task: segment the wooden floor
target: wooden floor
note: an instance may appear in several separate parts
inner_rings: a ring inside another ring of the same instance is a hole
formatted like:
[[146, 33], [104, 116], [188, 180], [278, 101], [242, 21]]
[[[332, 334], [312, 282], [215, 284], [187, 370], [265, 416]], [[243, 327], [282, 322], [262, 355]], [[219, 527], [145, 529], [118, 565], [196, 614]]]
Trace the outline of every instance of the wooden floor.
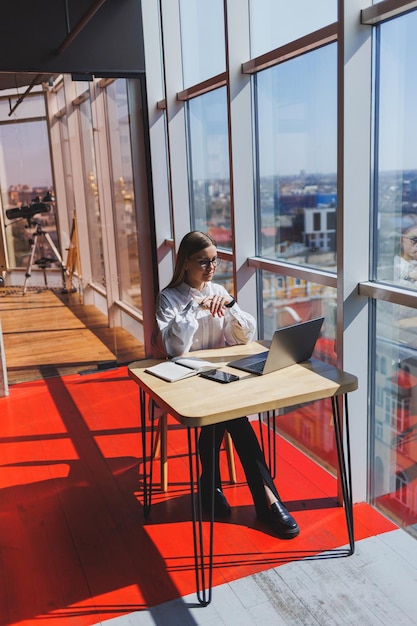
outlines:
[[107, 317], [94, 306], [80, 304], [79, 294], [63, 294], [46, 289], [36, 290], [28, 290], [24, 296], [21, 290], [0, 289], [0, 311], [7, 371], [9, 385], [27, 380], [33, 380], [50, 376], [107, 367], [113, 364], [125, 364], [144, 357], [143, 345], [123, 328], [109, 328]]

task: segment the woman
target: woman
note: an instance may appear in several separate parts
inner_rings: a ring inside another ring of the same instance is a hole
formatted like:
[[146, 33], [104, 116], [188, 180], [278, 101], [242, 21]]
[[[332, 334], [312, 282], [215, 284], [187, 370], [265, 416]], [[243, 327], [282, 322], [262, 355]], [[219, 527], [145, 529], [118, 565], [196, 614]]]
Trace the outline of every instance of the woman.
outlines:
[[394, 262], [394, 280], [403, 285], [414, 288], [417, 284], [417, 216], [412, 214], [408, 214], [402, 217], [400, 249], [400, 255], [395, 257]]
[[[220, 285], [212, 282], [217, 264], [217, 244], [210, 235], [197, 231], [192, 231], [183, 238], [179, 248], [173, 276], [168, 286], [159, 293], [156, 306], [157, 340], [159, 347], [166, 356], [174, 357], [191, 351], [247, 343], [254, 338], [256, 329], [255, 320], [249, 313], [243, 312], [230, 294]], [[237, 453], [240, 458], [254, 502], [258, 519], [267, 524], [274, 533], [281, 538], [289, 539], [299, 535], [298, 525], [282, 503], [272, 479], [256, 436], [247, 417], [243, 417], [215, 425], [215, 516], [222, 518], [230, 516], [231, 509], [222, 491], [219, 464], [220, 447], [226, 430], [230, 433]], [[199, 446], [202, 469], [200, 480], [203, 508], [210, 511], [210, 477], [212, 473], [212, 451], [209, 427], [203, 427], [200, 434]]]

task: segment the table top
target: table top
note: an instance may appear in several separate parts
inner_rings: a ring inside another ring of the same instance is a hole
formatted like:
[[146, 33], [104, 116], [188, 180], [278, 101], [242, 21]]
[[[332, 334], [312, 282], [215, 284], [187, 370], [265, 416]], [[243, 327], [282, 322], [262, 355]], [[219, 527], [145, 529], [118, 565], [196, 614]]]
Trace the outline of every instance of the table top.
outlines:
[[260, 376], [246, 373], [227, 366], [230, 361], [266, 350], [261, 341], [247, 344], [209, 350], [193, 351], [190, 356], [211, 361], [216, 369], [220, 369], [239, 375], [239, 380], [228, 384], [222, 384], [195, 376], [171, 383], [146, 372], [145, 369], [160, 362], [158, 359], [149, 359], [133, 362], [128, 367], [129, 376], [163, 409], [167, 411], [182, 424], [195, 427], [221, 422], [252, 414], [296, 405], [346, 393], [356, 390], [358, 385], [357, 377], [338, 369], [331, 365], [313, 358], [303, 363], [294, 365], [272, 373]]

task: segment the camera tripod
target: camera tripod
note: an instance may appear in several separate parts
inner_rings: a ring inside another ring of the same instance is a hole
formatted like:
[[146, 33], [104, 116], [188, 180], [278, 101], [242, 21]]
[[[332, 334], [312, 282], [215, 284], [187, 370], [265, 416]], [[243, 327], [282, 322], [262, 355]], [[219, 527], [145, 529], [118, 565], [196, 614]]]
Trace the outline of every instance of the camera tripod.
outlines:
[[[32, 222], [32, 225], [36, 224], [36, 229], [31, 238], [31, 254], [28, 262], [23, 289], [23, 296], [26, 292], [28, 279], [30, 278], [33, 264], [35, 263], [43, 272], [45, 286], [47, 287], [46, 267], [50, 267], [51, 263], [59, 262], [63, 276], [63, 283], [65, 286], [65, 269], [62, 258], [49, 233], [44, 231], [39, 223]], [[47, 241], [56, 258], [50, 258], [43, 255], [43, 247]], [[35, 262], [34, 260], [36, 251], [38, 247], [41, 255]]]

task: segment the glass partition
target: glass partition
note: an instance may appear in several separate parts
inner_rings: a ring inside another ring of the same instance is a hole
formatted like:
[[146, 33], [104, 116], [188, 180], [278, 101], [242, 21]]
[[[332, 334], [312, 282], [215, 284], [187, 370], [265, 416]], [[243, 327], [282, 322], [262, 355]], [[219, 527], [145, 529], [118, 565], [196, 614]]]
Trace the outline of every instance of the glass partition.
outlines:
[[83, 177], [87, 216], [91, 266], [91, 277], [84, 276], [96, 285], [105, 286], [105, 272], [103, 254], [102, 232], [100, 208], [97, 179], [91, 108], [90, 98], [88, 97], [79, 105], [80, 141], [83, 160]]
[[[14, 122], [23, 121], [29, 118], [45, 118], [46, 114], [44, 93], [37, 93], [39, 94], [32, 93], [23, 99], [15, 109], [14, 107], [21, 95], [14, 90], [5, 90], [1, 92], [2, 96], [6, 96], [7, 91], [9, 91], [9, 97], [0, 97], [0, 122]], [[22, 88], [22, 94], [26, 89], [27, 88]], [[11, 115], [10, 114], [12, 108], [14, 109]]]
[[415, 148], [417, 141], [417, 88], [415, 82], [409, 78], [414, 74], [415, 60], [417, 53], [417, 40], [415, 36], [417, 25], [417, 13], [413, 12], [383, 24], [379, 28], [378, 110], [376, 116], [377, 149], [376, 221], [375, 262], [374, 276], [377, 280], [413, 289], [417, 289], [417, 153]]
[[337, 0], [298, 0], [292, 3], [285, 0], [250, 0], [249, 4], [250, 10], [250, 34], [251, 56], [253, 58], [275, 49], [312, 32], [337, 21], [337, 12], [338, 4]]
[[[38, 198], [42, 200], [52, 188], [52, 175], [47, 125], [45, 120], [23, 121], [0, 125], [0, 185], [8, 260], [9, 269], [27, 267], [31, 256], [31, 246], [38, 226], [50, 235], [54, 245], [58, 246], [55, 215], [52, 205], [33, 202]], [[49, 265], [54, 267], [56, 258], [47, 240], [43, 237], [38, 237], [34, 260], [49, 259]], [[35, 105], [34, 115], [39, 107], [39, 102], [33, 101]], [[26, 113], [30, 112], [27, 102]], [[19, 209], [23, 216], [19, 218]]]
[[60, 111], [64, 109], [66, 104], [65, 101], [65, 92], [64, 88], [63, 81], [57, 86], [56, 91], [56, 111]]
[[[67, 214], [68, 236], [70, 234], [73, 221], [75, 208], [74, 189], [74, 183], [72, 169], [70, 150], [70, 145], [68, 127], [68, 120], [66, 115], [62, 115], [58, 120], [60, 134], [63, 169], [66, 200], [68, 216]], [[61, 223], [61, 230], [64, 225]], [[69, 239], [67, 243], [69, 245]]]
[[187, 104], [190, 197], [192, 228], [208, 232], [216, 239], [219, 248], [231, 249], [232, 243], [230, 195], [229, 158], [226, 88], [221, 88], [190, 100]]
[[106, 102], [112, 176], [112, 186], [113, 206], [117, 245], [120, 299], [124, 302], [140, 310], [142, 307], [141, 278], [139, 262], [138, 235], [133, 181], [131, 145], [129, 132], [130, 128], [126, 80], [118, 79], [106, 87]]
[[[324, 316], [324, 321], [320, 335], [312, 356], [336, 366], [336, 289], [316, 284], [292, 277], [261, 271], [260, 275], [262, 290], [262, 304], [264, 327], [261, 336], [265, 339], [271, 339], [276, 328]], [[288, 439], [331, 471], [335, 471], [338, 466], [332, 417], [331, 402], [328, 399], [305, 405], [301, 405], [278, 411], [275, 416], [275, 430]]]
[[272, 339], [273, 334], [277, 328], [319, 317], [325, 318], [320, 337], [316, 345], [315, 356], [326, 362], [336, 365], [335, 337], [336, 333], [336, 289], [307, 281], [302, 279], [269, 272], [261, 270], [262, 302], [262, 309], [264, 324], [262, 335], [262, 339]]
[[257, 131], [256, 155], [257, 171], [258, 236], [258, 254], [267, 258], [286, 260], [298, 264], [322, 268], [332, 271], [336, 271], [337, 154], [337, 44], [332, 44], [260, 72], [254, 77], [255, 101], [255, 123]]
[[233, 263], [224, 259], [219, 258], [217, 267], [215, 275], [215, 282], [223, 285], [230, 294], [234, 295], [233, 265]]
[[372, 475], [372, 489], [374, 503], [384, 512], [388, 514], [400, 525], [417, 535], [417, 348], [417, 310], [381, 301], [376, 303], [376, 336], [375, 363], [371, 370], [374, 397], [371, 401], [374, 413]]
[[183, 85], [184, 89], [224, 72], [226, 68], [225, 59], [224, 6], [223, 0], [210, 0], [210, 2], [197, 2], [193, 0], [180, 0], [181, 39], [183, 71]]

